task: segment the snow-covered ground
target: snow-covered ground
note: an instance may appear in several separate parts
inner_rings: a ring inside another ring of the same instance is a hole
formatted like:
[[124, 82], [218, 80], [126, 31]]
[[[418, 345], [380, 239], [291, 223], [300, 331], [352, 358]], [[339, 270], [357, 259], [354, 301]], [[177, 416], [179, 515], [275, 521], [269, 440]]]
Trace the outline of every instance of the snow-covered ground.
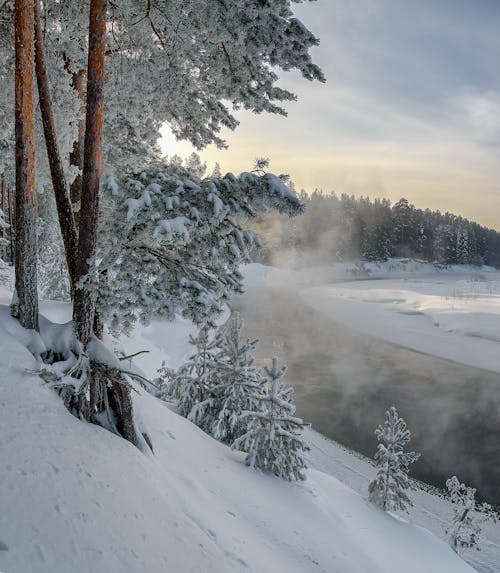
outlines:
[[155, 455], [145, 455], [127, 442], [98, 427], [80, 421], [69, 414], [58, 398], [34, 372], [38, 365], [19, 339], [22, 331], [4, 306], [0, 311], [0, 324], [2, 397], [0, 403], [1, 466], [0, 493], [0, 570], [11, 573], [124, 572], [223, 572], [252, 571], [260, 573], [321, 571], [330, 573], [405, 572], [465, 573], [472, 570], [446, 544], [422, 528], [385, 514], [331, 475], [310, 469], [306, 483], [290, 484], [246, 468], [242, 454], [227, 449], [138, 387], [134, 402], [137, 414], [152, 439]]
[[[57, 397], [34, 372], [38, 365], [22, 343], [20, 329], [4, 305], [0, 310], [0, 439], [0, 571], [7, 573], [81, 573], [164, 572], [262, 572], [395, 573], [463, 573], [473, 570], [437, 537], [442, 534], [443, 501], [423, 493], [415, 495], [429, 497], [420, 510], [425, 513], [430, 505], [434, 534], [420, 527], [420, 522], [412, 517], [410, 523], [385, 514], [365, 501], [366, 483], [374, 473], [371, 465], [310, 431], [308, 437], [313, 445], [311, 467], [306, 482], [293, 485], [246, 468], [242, 454], [228, 450], [139, 387], [134, 395], [135, 409], [141, 424], [153, 439], [154, 455], [145, 455], [125, 441], [96, 426], [84, 423], [70, 415]], [[171, 324], [156, 323], [147, 329], [140, 328], [122, 344], [128, 351], [151, 350], [135, 359], [149, 375], [154, 373], [162, 357], [175, 366], [186, 352], [189, 327], [181, 321]], [[57, 322], [63, 322], [69, 310], [63, 303], [42, 304], [42, 312]], [[489, 540], [478, 569], [483, 573], [497, 571]], [[9, 292], [3, 288], [0, 297], [5, 304]]]
[[[343, 447], [312, 430], [306, 430], [306, 438], [311, 448], [310, 457], [310, 465], [319, 470], [332, 475], [361, 495], [365, 495], [370, 481], [374, 478], [376, 471], [370, 460]], [[414, 504], [407, 517], [411, 522], [427, 529], [442, 539], [453, 510], [452, 506], [439, 492], [422, 484], [416, 484], [417, 488], [410, 495]], [[464, 551], [464, 558], [480, 573], [500, 573], [500, 523], [489, 523], [484, 525], [479, 551], [475, 550]]]
[[412, 277], [365, 280], [348, 283], [308, 288], [301, 292], [302, 299], [315, 309], [352, 328], [396, 344], [472, 366], [500, 372], [500, 273], [496, 272], [466, 274], [450, 271]]

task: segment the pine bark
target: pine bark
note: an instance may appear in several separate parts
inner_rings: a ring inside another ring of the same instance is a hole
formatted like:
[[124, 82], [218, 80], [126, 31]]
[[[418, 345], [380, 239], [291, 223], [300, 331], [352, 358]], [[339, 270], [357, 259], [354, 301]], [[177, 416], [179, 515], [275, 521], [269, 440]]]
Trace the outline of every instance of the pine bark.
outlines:
[[15, 132], [16, 146], [15, 157], [16, 161], [15, 228], [16, 241], [15, 250], [16, 296], [13, 303], [12, 312], [19, 320], [24, 328], [38, 330], [37, 259], [37, 236], [36, 232], [37, 202], [35, 183], [35, 108], [34, 85], [35, 68], [34, 59], [34, 0], [16, 0], [14, 14], [15, 44]]
[[[1, 199], [1, 207], [5, 222], [7, 222], [6, 200], [5, 177], [3, 173], [0, 177]], [[3, 241], [2, 250], [2, 259], [6, 260], [7, 251], [6, 240], [6, 233], [7, 235], [6, 227], [2, 227], [2, 237]]]
[[45, 58], [42, 29], [40, 18], [39, 0], [34, 1], [35, 56], [35, 64], [41, 114], [48, 159], [60, 226], [65, 249], [67, 265], [70, 277], [72, 294], [74, 291], [77, 278], [77, 252], [78, 246], [77, 233], [70, 200], [67, 189], [63, 166], [61, 160], [55, 123]]
[[77, 335], [80, 341], [86, 346], [91, 337], [95, 311], [96, 294], [95, 278], [90, 266], [95, 254], [98, 221], [99, 191], [102, 157], [102, 134], [104, 114], [104, 80], [107, 0], [90, 0], [88, 69], [87, 74], [86, 124], [84, 150], [84, 159], [82, 179], [77, 268], [77, 278], [87, 277], [85, 288], [77, 288], [75, 292], [73, 318]]
[[[107, 0], [90, 0], [88, 64], [87, 74], [85, 135], [78, 240], [77, 279], [77, 287], [74, 294], [73, 319], [77, 336], [85, 348], [91, 338], [94, 325], [97, 332], [101, 331], [100, 321], [96, 311], [96, 303], [97, 289], [95, 273], [91, 267], [95, 255], [98, 223], [99, 192], [102, 158], [102, 136], [104, 113], [104, 82]], [[109, 407], [113, 413], [117, 432], [139, 448], [140, 440], [135, 429], [132, 399], [130, 389], [122, 378], [116, 379], [108, 373], [104, 373], [108, 406], [101, 402], [102, 392], [100, 392], [102, 366], [91, 360], [90, 365], [90, 420], [97, 421], [96, 415]], [[78, 283], [85, 276], [85, 287]]]
[[15, 224], [15, 215], [14, 198], [12, 197], [11, 188], [9, 185], [7, 188], [7, 197], [9, 212], [9, 221], [10, 229], [9, 227], [10, 247], [10, 261], [13, 265], [15, 258], [14, 249]]

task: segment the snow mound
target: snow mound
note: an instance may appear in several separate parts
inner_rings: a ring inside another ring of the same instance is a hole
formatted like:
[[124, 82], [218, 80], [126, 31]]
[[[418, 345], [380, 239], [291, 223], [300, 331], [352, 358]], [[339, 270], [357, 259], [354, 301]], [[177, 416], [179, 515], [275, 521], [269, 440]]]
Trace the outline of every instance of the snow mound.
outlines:
[[38, 364], [14, 334], [9, 314], [2, 312], [0, 322], [0, 437], [0, 571], [11, 573], [118, 573], [209, 572], [368, 573], [464, 573], [474, 571], [445, 544], [425, 530], [385, 514], [365, 501], [361, 496], [327, 474], [310, 470], [306, 482], [294, 485], [253, 471], [243, 465], [243, 455], [217, 442], [138, 387], [134, 397], [136, 413], [151, 437], [155, 454], [145, 455], [128, 443], [98, 427], [81, 422], [68, 413], [56, 395], [33, 373]]

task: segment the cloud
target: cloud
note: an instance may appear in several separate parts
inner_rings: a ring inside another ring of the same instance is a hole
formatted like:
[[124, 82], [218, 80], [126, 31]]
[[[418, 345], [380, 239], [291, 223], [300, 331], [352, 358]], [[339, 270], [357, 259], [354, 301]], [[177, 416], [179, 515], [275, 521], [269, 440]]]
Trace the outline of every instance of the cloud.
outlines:
[[476, 93], [467, 93], [460, 96], [455, 103], [456, 112], [462, 117], [464, 128], [467, 129], [477, 142], [496, 146], [500, 145], [500, 92], [488, 91]]
[[[249, 169], [255, 156], [270, 156], [272, 170], [289, 173], [299, 187], [376, 195], [387, 194], [394, 200], [404, 195], [421, 206], [453, 211], [500, 228], [500, 164], [497, 157], [500, 140], [500, 76], [497, 71], [500, 51], [500, 2], [496, 0], [421, 0], [415, 3], [395, 0], [319, 0], [294, 6], [301, 20], [322, 40], [313, 57], [322, 66], [327, 77], [326, 85], [306, 82], [295, 73], [282, 73], [281, 85], [297, 93], [299, 102], [288, 105], [289, 118], [238, 112], [239, 126], [235, 133], [224, 133], [229, 145], [227, 152], [210, 148], [202, 155], [210, 164], [218, 160], [224, 169], [235, 171]], [[163, 147], [188, 154], [166, 138]]]

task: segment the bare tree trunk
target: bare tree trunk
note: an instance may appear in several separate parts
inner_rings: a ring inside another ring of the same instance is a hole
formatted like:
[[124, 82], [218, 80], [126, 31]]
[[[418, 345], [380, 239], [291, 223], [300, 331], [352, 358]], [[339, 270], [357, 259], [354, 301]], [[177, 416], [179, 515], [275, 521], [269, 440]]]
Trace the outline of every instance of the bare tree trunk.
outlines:
[[85, 120], [84, 116], [85, 106], [85, 91], [84, 86], [85, 74], [85, 70], [80, 70], [72, 74], [72, 86], [77, 94], [80, 105], [81, 116], [78, 122], [78, 135], [76, 140], [74, 141], [73, 148], [70, 154], [70, 165], [78, 168], [80, 172], [70, 185], [70, 196], [74, 219], [78, 227], [79, 223], [82, 177], [81, 173], [83, 166], [85, 127]]
[[95, 253], [98, 219], [99, 190], [102, 158], [102, 134], [104, 110], [104, 74], [106, 34], [106, 16], [107, 0], [91, 0], [90, 5], [89, 30], [89, 44], [87, 82], [86, 126], [84, 151], [78, 248], [77, 278], [88, 277], [85, 288], [77, 288], [75, 292], [73, 318], [79, 340], [86, 345], [91, 337], [95, 311], [96, 293], [95, 277], [90, 267]]
[[16, 242], [15, 257], [16, 291], [11, 311], [19, 320], [23, 327], [38, 330], [37, 259], [37, 237], [36, 233], [37, 201], [35, 185], [35, 135], [34, 62], [34, 0], [16, 0], [14, 15], [15, 41], [15, 122], [16, 144], [16, 218], [15, 222]]
[[37, 79], [39, 98], [44, 134], [54, 193], [57, 207], [59, 222], [65, 248], [66, 258], [70, 279], [72, 294], [74, 292], [77, 276], [77, 269], [76, 264], [78, 243], [77, 238], [77, 233], [70, 200], [68, 195], [65, 177], [59, 150], [56, 127], [53, 113], [51, 96], [47, 73], [40, 16], [39, 0], [34, 0], [35, 52], [36, 75]]
[[[5, 181], [5, 177], [3, 173], [0, 178], [1, 196], [1, 207], [5, 222], [7, 222], [6, 217], [7, 217], [6, 208], [6, 196]], [[6, 233], [7, 233], [6, 227], [2, 227], [2, 257], [5, 261], [7, 252]]]
[[[78, 243], [77, 275], [77, 287], [74, 294], [73, 321], [78, 339], [86, 347], [92, 336], [93, 328], [100, 334], [101, 325], [96, 309], [97, 286], [95, 272], [91, 267], [95, 255], [98, 223], [99, 192], [102, 156], [102, 134], [104, 114], [104, 80], [107, 0], [90, 0], [88, 67], [87, 71], [86, 114], [83, 169], [82, 177]], [[135, 428], [133, 412], [133, 404], [129, 386], [121, 373], [114, 376], [110, 369], [91, 359], [89, 367], [90, 385], [90, 395], [88, 419], [100, 424], [98, 414], [112, 411], [114, 420], [112, 429], [137, 446], [141, 448], [141, 441]], [[78, 283], [85, 276], [85, 286]]]
[[13, 265], [15, 257], [14, 252], [14, 245], [15, 229], [14, 231], [15, 212], [14, 203], [12, 195], [10, 185], [7, 188], [7, 195], [9, 210], [9, 222], [10, 228], [9, 226], [10, 246], [10, 261]]

